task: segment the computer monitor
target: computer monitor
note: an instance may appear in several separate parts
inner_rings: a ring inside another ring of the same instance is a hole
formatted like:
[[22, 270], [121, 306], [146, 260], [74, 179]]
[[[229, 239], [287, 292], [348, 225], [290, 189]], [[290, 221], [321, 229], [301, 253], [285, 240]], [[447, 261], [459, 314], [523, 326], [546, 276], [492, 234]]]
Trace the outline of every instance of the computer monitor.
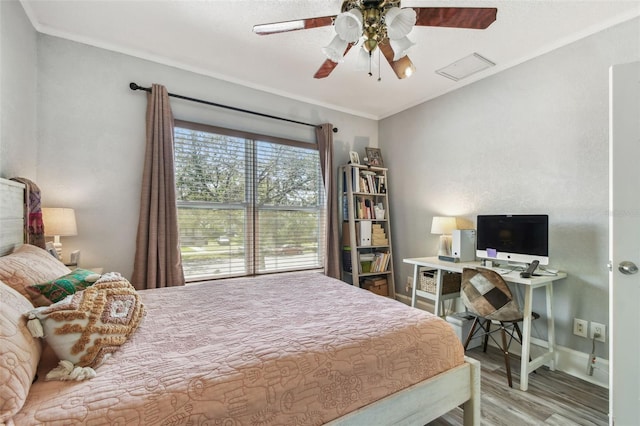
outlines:
[[498, 260], [528, 264], [537, 259], [541, 265], [548, 265], [549, 261], [548, 246], [548, 215], [477, 215], [477, 235], [476, 256], [481, 259]]

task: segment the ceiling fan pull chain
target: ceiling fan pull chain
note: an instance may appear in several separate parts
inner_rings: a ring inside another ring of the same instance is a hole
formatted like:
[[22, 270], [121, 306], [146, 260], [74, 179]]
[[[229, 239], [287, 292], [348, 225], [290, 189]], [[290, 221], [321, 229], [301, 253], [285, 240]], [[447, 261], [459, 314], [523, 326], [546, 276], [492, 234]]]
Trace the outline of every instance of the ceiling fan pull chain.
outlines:
[[376, 81], [380, 82], [381, 80], [381, 71], [380, 60], [381, 52], [379, 48], [377, 49], [378, 51], [378, 80]]

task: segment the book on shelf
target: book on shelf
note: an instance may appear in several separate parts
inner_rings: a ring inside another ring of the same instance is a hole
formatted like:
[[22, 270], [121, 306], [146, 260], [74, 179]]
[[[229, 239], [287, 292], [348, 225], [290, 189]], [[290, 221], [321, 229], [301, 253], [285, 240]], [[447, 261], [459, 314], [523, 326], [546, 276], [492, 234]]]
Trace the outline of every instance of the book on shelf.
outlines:
[[376, 174], [375, 172], [365, 170], [360, 172], [361, 191], [368, 193], [377, 193]]
[[351, 248], [348, 246], [343, 246], [342, 252], [343, 270], [347, 272], [352, 272]]
[[352, 179], [352, 190], [355, 192], [359, 192], [361, 191], [360, 184], [359, 172], [359, 168], [355, 167], [351, 167]]
[[373, 217], [373, 203], [371, 199], [365, 198], [364, 201], [364, 211], [365, 219], [372, 219]]
[[[359, 168], [355, 167], [350, 168], [351, 178], [351, 190], [354, 192], [361, 192], [361, 181], [359, 173]], [[347, 173], [345, 170], [343, 173], [343, 192], [347, 193], [348, 187], [348, 183], [349, 181], [347, 177]]]
[[376, 192], [382, 194], [386, 193], [385, 176], [381, 175], [376, 175], [376, 184], [375, 182], [376, 188]]
[[343, 222], [342, 227], [342, 242], [343, 246], [351, 246], [350, 238], [349, 223], [350, 222]]
[[342, 212], [343, 216], [341, 217], [346, 218], [348, 218], [348, 199], [347, 195], [343, 195], [343, 202], [342, 207], [343, 211]]
[[371, 266], [371, 272], [383, 272], [387, 271], [388, 266], [391, 255], [387, 252], [376, 252], [374, 256], [374, 260]]
[[367, 181], [362, 177], [360, 177], [360, 186], [361, 192], [367, 193], [370, 192], [369, 189]]
[[[386, 193], [385, 182], [385, 176], [369, 170], [362, 170], [357, 167], [353, 167], [350, 169], [351, 177], [351, 190], [356, 193], [382, 194]], [[347, 172], [343, 172], [343, 192], [347, 192], [348, 186]]]
[[355, 208], [356, 212], [355, 217], [358, 219], [372, 219], [375, 217], [373, 200], [368, 198], [360, 197], [355, 197]]

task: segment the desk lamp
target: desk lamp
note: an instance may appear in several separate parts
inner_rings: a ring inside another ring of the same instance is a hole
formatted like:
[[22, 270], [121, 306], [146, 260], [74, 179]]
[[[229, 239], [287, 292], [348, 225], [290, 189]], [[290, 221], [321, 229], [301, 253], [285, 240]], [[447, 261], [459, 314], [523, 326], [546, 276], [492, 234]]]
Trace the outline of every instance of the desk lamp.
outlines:
[[451, 256], [451, 234], [453, 230], [457, 228], [456, 217], [433, 217], [431, 229], [431, 234], [439, 234], [440, 236], [438, 247], [438, 256]]
[[54, 247], [60, 259], [62, 255], [62, 245], [60, 241], [61, 236], [77, 236], [77, 229], [74, 209], [69, 208], [42, 208], [45, 236], [54, 237]]

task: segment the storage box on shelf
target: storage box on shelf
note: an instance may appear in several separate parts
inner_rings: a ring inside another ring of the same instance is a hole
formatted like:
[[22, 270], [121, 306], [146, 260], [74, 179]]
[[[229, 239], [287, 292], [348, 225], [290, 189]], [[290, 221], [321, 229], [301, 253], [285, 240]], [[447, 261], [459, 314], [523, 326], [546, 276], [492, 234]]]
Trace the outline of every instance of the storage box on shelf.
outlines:
[[388, 290], [388, 286], [387, 279], [382, 277], [375, 277], [371, 278], [365, 278], [363, 281], [363, 288], [373, 292], [379, 295], [385, 296], [389, 296]]
[[[442, 294], [447, 294], [460, 292], [461, 284], [461, 274], [453, 272], [443, 271]], [[420, 285], [418, 288], [423, 291], [434, 294], [436, 293], [437, 283], [436, 271], [430, 270], [421, 271], [420, 278]]]
[[385, 296], [394, 296], [394, 281], [387, 187], [387, 168], [348, 164], [340, 168], [340, 176], [342, 183], [342, 243], [343, 247], [342, 258], [342, 280]]

